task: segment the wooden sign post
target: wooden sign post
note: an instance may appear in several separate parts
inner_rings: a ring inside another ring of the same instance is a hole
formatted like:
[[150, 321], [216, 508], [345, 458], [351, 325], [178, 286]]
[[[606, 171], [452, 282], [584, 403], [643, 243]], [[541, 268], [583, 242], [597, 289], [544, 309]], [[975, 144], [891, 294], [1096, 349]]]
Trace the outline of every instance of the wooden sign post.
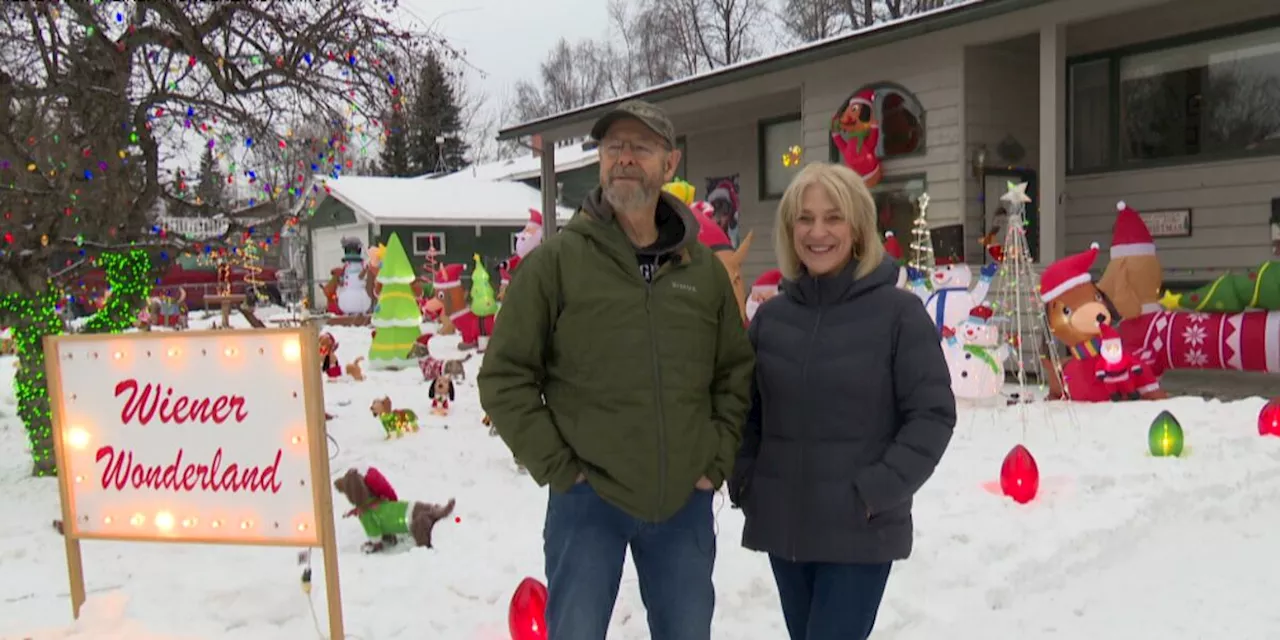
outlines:
[[344, 636], [317, 331], [313, 325], [300, 328], [197, 332], [46, 336], [45, 347], [73, 614], [77, 619], [86, 597], [80, 540], [100, 540], [322, 548], [331, 639], [342, 640]]

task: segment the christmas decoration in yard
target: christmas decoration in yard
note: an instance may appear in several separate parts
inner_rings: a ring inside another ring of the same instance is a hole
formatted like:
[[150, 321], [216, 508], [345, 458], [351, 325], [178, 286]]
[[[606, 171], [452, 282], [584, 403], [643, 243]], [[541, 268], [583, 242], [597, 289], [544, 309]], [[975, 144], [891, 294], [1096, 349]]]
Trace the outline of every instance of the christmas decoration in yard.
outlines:
[[1259, 413], [1258, 422], [1258, 428], [1259, 434], [1264, 436], [1269, 435], [1280, 437], [1280, 398], [1273, 398], [1267, 402]]
[[1100, 324], [1100, 346], [1098, 356], [1095, 360], [1096, 364], [1095, 376], [1105, 387], [1112, 401], [1141, 399], [1137, 382], [1143, 374], [1143, 366], [1135, 360], [1125, 351], [1119, 334], [1108, 324]]
[[319, 335], [318, 344], [319, 350], [321, 371], [330, 379], [336, 379], [342, 375], [342, 369], [336, 356], [336, 352], [339, 346], [335, 337], [330, 332], [325, 332]]
[[696, 196], [696, 187], [690, 183], [681, 178], [677, 178], [663, 186], [663, 190], [673, 195], [687, 206], [691, 205], [694, 201]]
[[918, 213], [913, 222], [912, 238], [909, 244], [910, 252], [908, 256], [907, 266], [920, 274], [928, 284], [932, 279], [932, 272], [935, 265], [935, 257], [933, 251], [932, 239], [929, 231], [927, 215], [930, 197], [927, 193], [922, 193], [918, 199]]
[[1150, 426], [1148, 437], [1149, 450], [1152, 455], [1158, 457], [1177, 457], [1182, 454], [1184, 446], [1184, 436], [1182, 427], [1173, 414], [1165, 410], [1160, 412]]
[[491, 279], [488, 271], [483, 263], [479, 254], [473, 254], [474, 268], [471, 282], [470, 299], [470, 310], [481, 320], [482, 330], [482, 335], [487, 335], [491, 330], [491, 325], [486, 332], [484, 326], [485, 320], [496, 314], [497, 308], [496, 294], [491, 284]]
[[535, 248], [542, 243], [544, 235], [543, 231], [544, 227], [543, 213], [535, 209], [529, 209], [529, 219], [524, 228], [517, 234], [515, 244], [516, 255], [523, 259]]
[[779, 293], [779, 289], [782, 278], [782, 272], [775, 268], [762, 273], [753, 284], [749, 293], [746, 305], [746, 318], [749, 323], [759, 306]]
[[467, 300], [467, 293], [462, 287], [462, 276], [465, 269], [464, 264], [444, 264], [437, 272], [434, 287], [437, 298], [443, 305], [441, 327], [436, 334], [445, 335], [452, 333], [446, 329], [451, 325], [460, 337], [459, 350], [478, 349], [481, 332], [480, 321], [470, 309]]
[[399, 543], [402, 538], [411, 538], [416, 546], [432, 548], [432, 534], [435, 524], [452, 513], [456, 504], [453, 498], [443, 505], [412, 501], [401, 501], [391, 484], [376, 468], [369, 467], [363, 475], [357, 469], [351, 469], [334, 481], [334, 488], [354, 506], [343, 517], [357, 517], [369, 540], [361, 548], [366, 553], [380, 552]]
[[371, 366], [407, 366], [412, 364], [409, 354], [421, 333], [422, 316], [418, 301], [414, 294], [412, 286], [416, 278], [411, 265], [397, 234], [392, 232], [376, 279], [381, 288], [371, 323], [377, 329], [368, 356]]
[[371, 401], [370, 410], [373, 416], [378, 418], [384, 430], [385, 439], [399, 438], [405, 434], [419, 431], [419, 426], [416, 413], [410, 409], [395, 409], [388, 395]]
[[512, 640], [547, 640], [546, 611], [548, 596], [546, 587], [535, 578], [525, 577], [517, 587], [510, 602], [508, 620]]
[[895, 287], [903, 289], [908, 285], [907, 271], [904, 261], [903, 251], [899, 242], [895, 235], [892, 231], [886, 231], [883, 245], [886, 254], [894, 260], [898, 265], [898, 277]]
[[252, 237], [246, 239], [240, 249], [242, 266], [245, 271], [244, 281], [247, 286], [248, 299], [255, 302], [264, 302], [268, 300], [265, 289], [265, 283], [261, 278], [263, 257]]
[[[1195, 306], [1205, 303], [1204, 310], [1168, 310], [1162, 306], [1163, 272], [1153, 239], [1141, 217], [1124, 202], [1120, 202], [1114, 228], [1110, 262], [1098, 284], [1123, 319], [1117, 328], [1128, 350], [1143, 363], [1151, 377], [1156, 380], [1167, 369], [1199, 369], [1279, 372], [1280, 368], [1280, 333], [1272, 329], [1280, 323], [1280, 311], [1260, 309], [1232, 310], [1217, 293], [1206, 293]], [[1258, 283], [1257, 305], [1263, 304], [1266, 288], [1275, 277], [1274, 269], [1264, 265], [1256, 271]], [[1143, 391], [1143, 398], [1154, 399], [1168, 396], [1156, 386], [1153, 392]], [[1176, 307], [1184, 300], [1166, 292], [1163, 302]], [[1235, 284], [1222, 280], [1219, 289], [1237, 290]], [[1220, 301], [1227, 310], [1211, 310]]]
[[1240, 313], [1250, 309], [1271, 310], [1280, 310], [1280, 261], [1267, 261], [1243, 274], [1228, 273], [1218, 277], [1212, 282], [1190, 292], [1176, 294], [1167, 291], [1161, 301], [1162, 306], [1170, 310], [1202, 311], [1207, 312]]
[[831, 125], [831, 139], [844, 163], [862, 177], [867, 187], [872, 187], [879, 183], [883, 177], [879, 154], [880, 126], [875, 107], [876, 97], [874, 89], [866, 88], [855, 93], [833, 118]]
[[[0, 293], [0, 317], [11, 322], [10, 331], [18, 361], [13, 383], [18, 413], [27, 433], [27, 446], [33, 459], [33, 476], [48, 476], [57, 474], [45, 363], [43, 336], [62, 334], [65, 329], [60, 312], [65, 300], [61, 291], [54, 287], [47, 287], [33, 296], [16, 293]], [[134, 326], [139, 312], [145, 305], [151, 290], [151, 257], [141, 249], [122, 253], [104, 253], [95, 260], [104, 271], [108, 288], [105, 301], [101, 309], [85, 322], [82, 331], [88, 333], [120, 333]]]
[[1012, 448], [1003, 460], [1000, 473], [1000, 485], [1002, 493], [1020, 504], [1025, 504], [1034, 499], [1038, 492], [1040, 478], [1037, 464], [1033, 456], [1023, 445], [1019, 444]]
[[445, 416], [449, 414], [450, 410], [450, 402], [455, 400], [455, 389], [452, 376], [445, 374], [436, 377], [431, 383], [429, 390], [429, 397], [432, 401], [431, 405], [432, 413], [441, 416]]
[[338, 308], [346, 315], [362, 315], [368, 313], [373, 303], [370, 293], [371, 283], [367, 281], [368, 275], [361, 241], [355, 238], [343, 238], [341, 242], [344, 252], [342, 271], [336, 294]]
[[970, 310], [969, 317], [956, 329], [944, 328], [943, 350], [950, 372], [952, 389], [956, 399], [975, 402], [982, 402], [999, 396], [1005, 383], [1004, 362], [1012, 352], [1010, 346], [1001, 341], [999, 329], [991, 320], [994, 312], [987, 306], [976, 306]]

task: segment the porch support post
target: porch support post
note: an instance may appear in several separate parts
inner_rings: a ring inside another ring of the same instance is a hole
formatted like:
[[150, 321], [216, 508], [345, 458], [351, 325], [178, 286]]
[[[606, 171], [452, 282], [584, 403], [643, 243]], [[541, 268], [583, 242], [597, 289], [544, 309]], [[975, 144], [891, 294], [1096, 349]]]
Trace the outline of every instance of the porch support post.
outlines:
[[1040, 255], [1036, 257], [1043, 266], [1065, 256], [1066, 233], [1065, 210], [1066, 130], [1066, 24], [1049, 24], [1041, 27], [1039, 41], [1039, 177]]
[[540, 141], [541, 178], [540, 182], [542, 199], [543, 227], [544, 238], [556, 234], [558, 221], [557, 216], [558, 187], [557, 182], [555, 154], [555, 145], [553, 139], [542, 137]]

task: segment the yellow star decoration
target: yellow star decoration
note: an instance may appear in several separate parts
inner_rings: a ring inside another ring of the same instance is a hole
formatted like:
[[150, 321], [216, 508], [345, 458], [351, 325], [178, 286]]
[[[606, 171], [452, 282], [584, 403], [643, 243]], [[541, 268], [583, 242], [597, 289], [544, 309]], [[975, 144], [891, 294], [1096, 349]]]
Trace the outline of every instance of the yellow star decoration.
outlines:
[[1167, 289], [1159, 302], [1165, 309], [1172, 310], [1176, 310], [1180, 308], [1182, 296], [1181, 294], [1175, 294]]
[[802, 148], [798, 145], [794, 145], [789, 148], [787, 153], [783, 155], [782, 160], [784, 167], [791, 167], [800, 165], [802, 153]]

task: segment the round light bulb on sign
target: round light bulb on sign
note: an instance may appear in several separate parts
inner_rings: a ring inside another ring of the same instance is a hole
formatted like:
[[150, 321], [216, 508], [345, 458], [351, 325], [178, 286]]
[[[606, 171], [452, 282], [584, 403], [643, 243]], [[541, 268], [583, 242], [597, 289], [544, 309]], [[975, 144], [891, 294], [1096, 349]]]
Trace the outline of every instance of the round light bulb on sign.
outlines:
[[174, 518], [172, 514], [165, 511], [163, 511], [156, 514], [154, 521], [158, 529], [166, 532], [172, 530], [174, 525]]
[[71, 448], [78, 449], [83, 449], [88, 446], [90, 439], [89, 433], [85, 429], [78, 427], [74, 427], [66, 433], [66, 442]]
[[301, 356], [301, 347], [299, 342], [295, 340], [290, 340], [285, 342], [282, 348], [282, 354], [284, 359], [288, 362], [295, 362], [299, 360]]

